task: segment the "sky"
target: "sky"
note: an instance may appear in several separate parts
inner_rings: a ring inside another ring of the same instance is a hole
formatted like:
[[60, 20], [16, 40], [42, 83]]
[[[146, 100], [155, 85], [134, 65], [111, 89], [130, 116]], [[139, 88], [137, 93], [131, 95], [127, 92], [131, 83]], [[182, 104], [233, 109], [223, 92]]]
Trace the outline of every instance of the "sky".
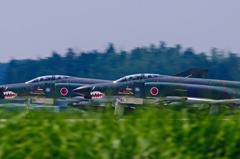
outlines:
[[54, 50], [63, 56], [68, 48], [73, 48], [76, 52], [96, 50], [102, 51], [106, 49], [109, 42], [114, 43], [117, 50], [130, 50], [136, 47], [147, 46], [151, 44], [159, 45], [159, 41], [165, 41], [170, 47], [180, 43], [184, 48], [191, 47], [197, 52], [208, 52], [213, 47], [236, 53], [240, 53], [240, 22], [239, 18], [240, 12], [240, 1], [236, 0], [200, 0], [196, 1], [190, 0], [2, 0], [0, 3], [0, 62], [7, 62], [12, 59], [24, 59], [28, 58], [35, 59], [49, 57]]

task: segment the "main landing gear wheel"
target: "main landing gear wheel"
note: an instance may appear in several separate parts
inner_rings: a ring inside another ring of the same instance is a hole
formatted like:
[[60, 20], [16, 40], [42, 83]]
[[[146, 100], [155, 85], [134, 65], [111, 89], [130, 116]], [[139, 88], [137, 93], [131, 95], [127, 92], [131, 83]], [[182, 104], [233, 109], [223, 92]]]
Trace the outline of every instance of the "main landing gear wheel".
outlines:
[[217, 105], [210, 105], [210, 108], [209, 115], [218, 115], [219, 113], [219, 106]]
[[116, 99], [116, 100], [113, 105], [114, 105], [114, 115], [115, 115], [120, 118], [122, 118], [124, 114], [124, 104], [123, 106], [120, 102], [120, 99]]

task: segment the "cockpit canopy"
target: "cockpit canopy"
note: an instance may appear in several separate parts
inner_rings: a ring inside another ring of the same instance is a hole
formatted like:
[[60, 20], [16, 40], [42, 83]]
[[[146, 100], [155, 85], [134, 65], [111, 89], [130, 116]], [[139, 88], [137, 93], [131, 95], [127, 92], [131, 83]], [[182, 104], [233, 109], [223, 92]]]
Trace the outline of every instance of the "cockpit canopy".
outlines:
[[158, 74], [132, 74], [134, 75], [129, 75], [121, 78], [113, 82], [116, 83], [125, 82], [135, 80], [146, 79], [159, 77], [162, 75]]
[[26, 84], [33, 83], [41, 82], [48, 81], [56, 80], [65, 79], [69, 78], [69, 76], [59, 75], [47, 75], [49, 76], [44, 76], [38, 77], [29, 81], [25, 82]]

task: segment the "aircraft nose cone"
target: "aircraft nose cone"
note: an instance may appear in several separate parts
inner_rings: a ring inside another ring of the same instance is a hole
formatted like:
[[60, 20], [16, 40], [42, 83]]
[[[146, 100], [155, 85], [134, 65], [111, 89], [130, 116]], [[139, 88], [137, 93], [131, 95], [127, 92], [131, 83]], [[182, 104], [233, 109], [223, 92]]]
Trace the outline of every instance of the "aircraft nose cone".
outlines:
[[5, 97], [4, 92], [3, 94], [4, 88], [2, 86], [0, 89], [0, 99], [4, 99]]
[[73, 90], [73, 92], [74, 92], [85, 97], [86, 98], [91, 99], [90, 89], [92, 88], [88, 87], [82, 86], [84, 87], [79, 87]]

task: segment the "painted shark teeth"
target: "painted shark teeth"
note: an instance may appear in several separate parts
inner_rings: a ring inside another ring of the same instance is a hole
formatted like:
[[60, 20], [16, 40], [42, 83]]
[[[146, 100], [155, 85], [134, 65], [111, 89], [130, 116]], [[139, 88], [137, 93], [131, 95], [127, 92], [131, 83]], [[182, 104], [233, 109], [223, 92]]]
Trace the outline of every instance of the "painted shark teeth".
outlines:
[[3, 92], [3, 93], [5, 97], [5, 99], [12, 99], [16, 97], [17, 95], [17, 94], [11, 91], [5, 91], [7, 92]]
[[99, 99], [105, 96], [105, 94], [98, 91], [95, 91], [90, 93], [92, 97], [92, 99]]

